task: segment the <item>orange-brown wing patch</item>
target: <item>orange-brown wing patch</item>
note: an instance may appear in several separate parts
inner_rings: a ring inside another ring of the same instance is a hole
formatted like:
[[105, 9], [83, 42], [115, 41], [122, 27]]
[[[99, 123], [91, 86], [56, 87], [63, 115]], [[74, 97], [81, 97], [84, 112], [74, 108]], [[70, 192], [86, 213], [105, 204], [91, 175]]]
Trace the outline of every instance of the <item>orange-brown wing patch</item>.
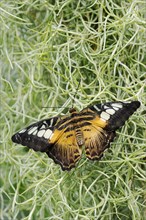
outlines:
[[50, 143], [52, 142], [52, 146], [50, 147], [46, 153], [47, 153], [49, 157], [51, 157], [54, 161], [56, 163], [60, 164], [63, 171], [64, 170], [69, 170], [74, 167], [75, 167], [76, 162], [80, 159], [81, 155], [81, 150], [78, 145], [76, 139], [74, 130], [66, 132], [63, 130], [60, 131], [56, 129], [54, 132], [53, 136]]
[[85, 150], [87, 158], [91, 159], [92, 160], [96, 159], [100, 159], [103, 154], [104, 150], [110, 146], [110, 142], [113, 141], [113, 140], [115, 136], [115, 132], [111, 131], [104, 130], [104, 127], [108, 124], [97, 116], [94, 120], [91, 121], [91, 124], [82, 128], [83, 133], [84, 137], [85, 145]]

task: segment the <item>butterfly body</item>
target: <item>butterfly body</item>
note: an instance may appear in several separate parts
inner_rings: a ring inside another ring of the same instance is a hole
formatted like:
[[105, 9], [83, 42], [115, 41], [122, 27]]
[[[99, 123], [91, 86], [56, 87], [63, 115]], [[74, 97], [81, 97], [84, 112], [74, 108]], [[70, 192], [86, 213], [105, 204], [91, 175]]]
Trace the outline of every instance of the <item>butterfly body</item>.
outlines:
[[31, 125], [17, 133], [12, 136], [12, 141], [26, 146], [36, 151], [46, 152], [48, 156], [54, 160], [56, 164], [57, 163], [61, 165], [62, 170], [69, 170], [74, 167], [77, 161], [81, 158], [82, 150], [83, 146], [85, 146], [85, 151], [87, 158], [92, 160], [100, 158], [103, 154], [104, 150], [110, 146], [110, 142], [112, 142], [116, 134], [115, 131], [125, 123], [125, 122], [134, 112], [141, 104], [137, 101], [127, 103], [121, 102], [110, 102], [103, 104], [99, 104], [88, 107], [79, 112], [74, 108], [70, 110], [70, 115], [61, 117], [55, 117], [38, 122]]

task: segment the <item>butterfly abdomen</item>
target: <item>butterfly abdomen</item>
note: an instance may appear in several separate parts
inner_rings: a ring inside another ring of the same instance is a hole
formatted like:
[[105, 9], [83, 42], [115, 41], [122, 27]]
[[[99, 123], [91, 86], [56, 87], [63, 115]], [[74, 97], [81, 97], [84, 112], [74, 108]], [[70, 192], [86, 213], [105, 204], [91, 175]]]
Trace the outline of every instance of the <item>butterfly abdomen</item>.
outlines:
[[76, 129], [75, 132], [77, 142], [79, 146], [82, 146], [84, 143], [84, 139], [83, 134], [81, 130], [82, 129]]

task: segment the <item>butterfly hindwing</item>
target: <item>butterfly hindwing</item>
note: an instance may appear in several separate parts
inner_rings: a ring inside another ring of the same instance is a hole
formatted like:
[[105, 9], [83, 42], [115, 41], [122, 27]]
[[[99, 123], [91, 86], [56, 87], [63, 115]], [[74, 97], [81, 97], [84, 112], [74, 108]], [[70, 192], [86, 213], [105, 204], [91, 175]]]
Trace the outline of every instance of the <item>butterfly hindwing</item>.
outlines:
[[86, 156], [90, 159], [99, 159], [103, 154], [104, 150], [110, 146], [110, 144], [114, 139], [116, 135], [116, 131], [119, 127], [123, 126], [125, 122], [134, 112], [140, 105], [141, 104], [137, 101], [128, 103], [118, 102], [110, 102], [103, 104], [98, 104], [87, 108], [83, 110], [82, 109], [83, 113], [87, 111], [88, 112], [92, 111], [96, 114], [95, 115], [94, 119], [90, 121], [90, 125], [83, 128], [83, 131], [85, 143], [85, 148]]
[[101, 122], [99, 117], [95, 117], [95, 118], [91, 123], [90, 125], [83, 128], [84, 141], [85, 149], [86, 154], [87, 158], [92, 160], [97, 159], [97, 160], [101, 158], [103, 154], [104, 150], [110, 146], [110, 141], [111, 143], [116, 135], [114, 131], [106, 131], [103, 126], [102, 128], [101, 126]]
[[55, 142], [48, 150], [46, 153], [47, 153], [49, 157], [51, 157], [54, 161], [56, 163], [60, 164], [62, 168], [62, 170], [69, 170], [74, 167], [75, 167], [75, 163], [80, 159], [81, 155], [81, 147], [80, 149], [76, 139], [75, 132], [76, 131], [72, 130], [67, 132], [65, 132], [65, 129], [60, 131], [56, 129], [52, 138], [51, 142]]

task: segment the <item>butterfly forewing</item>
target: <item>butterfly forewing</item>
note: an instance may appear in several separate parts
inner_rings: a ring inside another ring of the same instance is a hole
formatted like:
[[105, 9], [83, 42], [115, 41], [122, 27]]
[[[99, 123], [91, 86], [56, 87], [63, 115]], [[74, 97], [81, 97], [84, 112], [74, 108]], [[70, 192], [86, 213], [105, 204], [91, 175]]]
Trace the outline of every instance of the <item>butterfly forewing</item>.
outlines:
[[60, 164], [62, 170], [69, 170], [75, 166], [76, 162], [80, 159], [82, 152], [82, 147], [84, 144], [87, 158], [92, 159], [99, 159], [102, 155], [105, 149], [109, 147], [114, 138], [116, 134], [115, 131], [119, 128], [124, 125], [125, 121], [133, 114], [140, 105], [140, 102], [136, 101], [131, 102], [108, 102], [104, 104], [97, 104], [86, 108], [79, 112], [74, 109], [70, 110], [70, 116], [56, 117], [41, 121], [37, 123], [31, 125], [12, 136], [12, 141], [16, 143], [24, 145], [37, 151], [46, 152], [48, 156], [54, 160], [54, 162]]
[[94, 120], [92, 120], [90, 125], [88, 126], [83, 127], [84, 140], [85, 150], [87, 158], [91, 159], [92, 160], [96, 159], [100, 159], [103, 154], [104, 150], [110, 146], [110, 142], [113, 141], [113, 140], [115, 136], [115, 132], [113, 131], [107, 131], [104, 129], [107, 123], [105, 122], [97, 116]]
[[115, 130], [119, 128], [124, 125], [126, 120], [135, 112], [138, 107], [139, 109], [140, 103], [141, 102], [135, 101], [131, 102], [110, 102], [103, 104], [98, 104], [90, 107], [91, 110], [95, 112], [100, 118], [102, 120], [107, 122], [107, 124], [105, 127], [105, 129], [110, 130]]
[[21, 130], [12, 136], [12, 141], [16, 143], [21, 144], [30, 148], [31, 148], [36, 151], [46, 152], [47, 151], [50, 144], [49, 145], [49, 141], [53, 135], [54, 129], [55, 129], [55, 125], [59, 119], [58, 117], [54, 117], [49, 119], [43, 120], [33, 124], [22, 130]]

